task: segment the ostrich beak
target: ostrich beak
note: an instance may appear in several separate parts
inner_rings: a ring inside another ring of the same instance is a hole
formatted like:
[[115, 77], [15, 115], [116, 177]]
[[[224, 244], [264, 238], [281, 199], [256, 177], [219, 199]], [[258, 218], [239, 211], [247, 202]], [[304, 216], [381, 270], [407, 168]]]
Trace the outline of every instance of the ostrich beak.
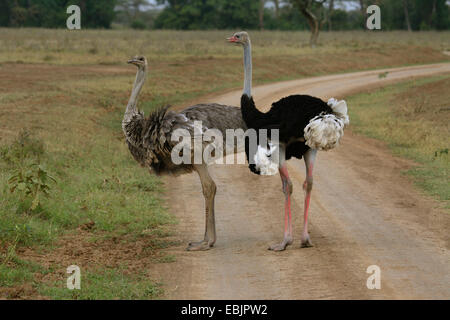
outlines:
[[132, 64], [136, 63], [136, 60], [134, 59], [129, 60], [127, 62], [128, 64]]
[[231, 43], [235, 43], [238, 42], [238, 38], [237, 40], [236, 36], [232, 36], [232, 37], [226, 39], [227, 41]]

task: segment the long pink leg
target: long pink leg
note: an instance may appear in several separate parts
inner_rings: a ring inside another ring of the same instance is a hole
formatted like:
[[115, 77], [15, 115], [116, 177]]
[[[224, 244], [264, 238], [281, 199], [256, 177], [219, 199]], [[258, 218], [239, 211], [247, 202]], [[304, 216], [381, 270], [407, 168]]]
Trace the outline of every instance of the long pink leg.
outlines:
[[292, 224], [291, 205], [292, 183], [289, 177], [286, 164], [284, 164], [279, 170], [280, 176], [282, 181], [283, 191], [285, 195], [285, 223], [284, 238], [281, 243], [275, 244], [269, 247], [269, 250], [277, 251], [281, 251], [285, 250], [287, 246], [292, 244], [293, 240], [292, 231]]
[[308, 218], [311, 194], [313, 183], [313, 169], [317, 151], [311, 149], [304, 155], [304, 159], [306, 168], [306, 179], [304, 183], [303, 188], [305, 192], [304, 211], [304, 227], [302, 236], [301, 241], [301, 247], [311, 247], [312, 245], [308, 231]]

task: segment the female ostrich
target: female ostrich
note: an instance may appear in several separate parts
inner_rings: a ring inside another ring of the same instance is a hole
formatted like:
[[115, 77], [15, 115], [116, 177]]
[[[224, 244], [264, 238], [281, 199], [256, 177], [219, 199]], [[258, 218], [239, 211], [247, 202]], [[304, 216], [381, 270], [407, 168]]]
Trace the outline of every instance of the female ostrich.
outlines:
[[205, 200], [206, 223], [204, 240], [190, 243], [187, 250], [191, 251], [198, 250], [207, 250], [213, 246], [216, 240], [214, 208], [214, 200], [216, 192], [216, 186], [208, 171], [207, 164], [202, 160], [200, 165], [190, 161], [194, 164], [182, 164], [176, 165], [172, 162], [171, 153], [178, 141], [172, 141], [172, 133], [179, 128], [187, 131], [192, 140], [199, 135], [196, 121], [201, 121], [202, 126], [200, 136], [204, 133], [205, 128], [213, 128], [220, 131], [225, 141], [225, 130], [230, 129], [239, 129], [246, 130], [246, 126], [242, 119], [241, 111], [236, 107], [214, 104], [202, 104], [189, 107], [178, 113], [169, 110], [169, 107], [162, 108], [152, 113], [148, 118], [144, 118], [144, 114], [137, 109], [138, 96], [145, 81], [148, 65], [145, 57], [139, 56], [127, 62], [138, 67], [136, 78], [128, 104], [123, 118], [122, 125], [128, 147], [135, 160], [145, 167], [158, 174], [167, 173], [179, 174], [196, 171], [200, 179]]
[[246, 145], [247, 157], [251, 171], [257, 174], [272, 175], [278, 170], [282, 180], [283, 192], [285, 196], [285, 229], [283, 242], [270, 246], [270, 250], [281, 251], [293, 242], [291, 219], [290, 198], [292, 191], [292, 184], [289, 178], [285, 161], [293, 157], [300, 159], [304, 158], [306, 169], [306, 179], [303, 186], [305, 192], [304, 211], [304, 228], [301, 241], [303, 247], [313, 246], [308, 231], [308, 215], [313, 179], [312, 173], [317, 150], [328, 150], [337, 146], [343, 134], [344, 127], [349, 124], [349, 118], [347, 114], [347, 107], [345, 101], [338, 101], [331, 99], [326, 103], [318, 98], [306, 95], [294, 95], [286, 97], [272, 104], [271, 109], [266, 113], [262, 113], [256, 108], [251, 94], [252, 76], [251, 42], [249, 36], [246, 32], [239, 32], [228, 38], [228, 42], [242, 45], [244, 49], [244, 65], [245, 75], [244, 90], [241, 99], [241, 108], [243, 119], [249, 129], [278, 129], [279, 141], [270, 141], [268, 145], [258, 145], [258, 149], [253, 151]]

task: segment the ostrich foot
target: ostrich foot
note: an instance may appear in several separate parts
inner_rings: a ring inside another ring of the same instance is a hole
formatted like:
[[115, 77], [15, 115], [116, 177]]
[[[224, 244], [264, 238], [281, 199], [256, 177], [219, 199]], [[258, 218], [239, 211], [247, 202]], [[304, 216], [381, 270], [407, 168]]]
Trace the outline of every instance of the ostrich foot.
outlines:
[[205, 241], [193, 242], [189, 243], [188, 247], [185, 249], [188, 251], [204, 251], [208, 250], [213, 247], [213, 243], [209, 243], [208, 241], [204, 240]]
[[313, 247], [312, 241], [311, 240], [309, 234], [302, 236], [301, 243], [301, 247], [304, 248]]
[[274, 251], [278, 252], [280, 251], [284, 251], [289, 244], [290, 246], [293, 242], [293, 239], [289, 237], [288, 237], [284, 239], [282, 243], [275, 244], [270, 246], [268, 249]]

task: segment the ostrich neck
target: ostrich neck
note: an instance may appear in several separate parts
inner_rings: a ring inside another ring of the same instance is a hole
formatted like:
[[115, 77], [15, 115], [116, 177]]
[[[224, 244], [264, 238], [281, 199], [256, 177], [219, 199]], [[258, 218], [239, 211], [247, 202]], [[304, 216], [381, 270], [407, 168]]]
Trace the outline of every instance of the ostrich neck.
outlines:
[[244, 72], [245, 70], [244, 87], [243, 94], [246, 94], [249, 98], [251, 97], [252, 79], [252, 59], [251, 44], [250, 39], [247, 44], [244, 47]]
[[126, 109], [122, 123], [122, 127], [126, 135], [125, 127], [126, 125], [127, 124], [132, 121], [132, 120], [135, 115], [139, 114], [137, 107], [138, 97], [145, 81], [146, 77], [146, 71], [143, 67], [143, 69], [139, 68], [136, 77], [130, 98]]

